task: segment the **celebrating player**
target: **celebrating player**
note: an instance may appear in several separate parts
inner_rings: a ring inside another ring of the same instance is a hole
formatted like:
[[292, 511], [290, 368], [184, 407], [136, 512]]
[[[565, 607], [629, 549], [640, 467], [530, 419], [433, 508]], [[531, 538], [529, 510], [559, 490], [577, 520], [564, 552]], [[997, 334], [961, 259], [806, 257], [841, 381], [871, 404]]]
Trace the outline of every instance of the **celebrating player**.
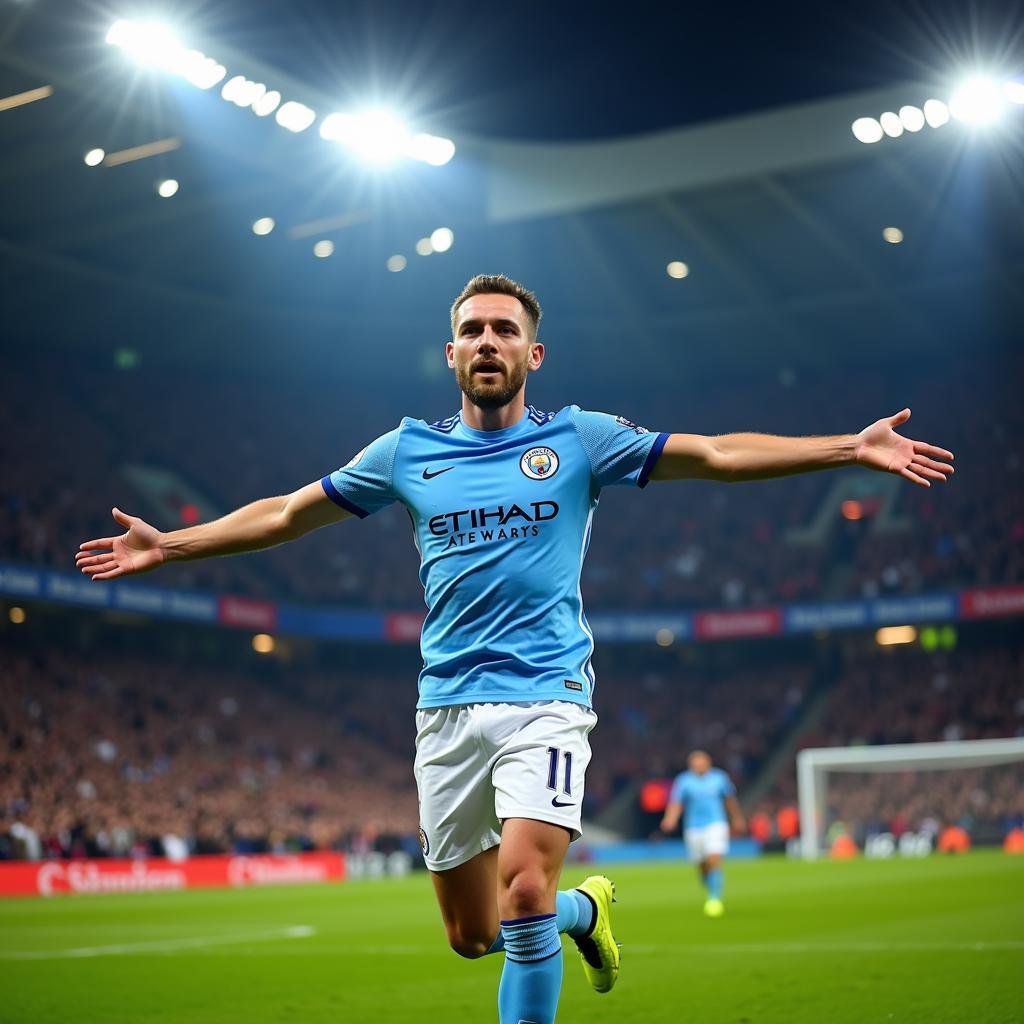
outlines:
[[253, 551], [296, 539], [311, 530], [401, 502], [412, 516], [428, 613], [422, 628], [415, 770], [420, 805], [421, 841], [451, 947], [466, 958], [506, 951], [498, 998], [500, 1024], [552, 1024], [562, 981], [561, 932], [569, 933], [579, 948], [586, 977], [598, 992], [609, 992], [618, 977], [619, 955], [610, 924], [613, 885], [603, 876], [591, 876], [576, 890], [558, 892], [557, 885], [569, 843], [580, 836], [583, 789], [594, 711], [593, 638], [581, 605], [580, 574], [602, 488], [688, 478], [742, 482], [850, 464], [896, 473], [925, 487], [951, 473], [950, 452], [901, 437], [892, 429], [909, 419], [909, 409], [849, 436], [789, 438], [744, 433], [717, 437], [649, 432], [625, 419], [569, 406], [550, 414], [525, 405], [525, 378], [542, 366], [546, 349], [538, 339], [541, 308], [531, 291], [501, 275], [472, 279], [452, 305], [447, 361], [462, 392], [461, 411], [434, 424], [408, 418], [355, 455], [345, 466], [289, 494], [257, 501], [213, 522], [165, 534], [115, 508], [112, 515], [127, 533], [84, 542], [76, 557], [82, 572], [98, 581], [148, 571], [168, 562]]
[[691, 859], [698, 866], [707, 895], [703, 912], [710, 917], [720, 917], [724, 912], [722, 858], [728, 853], [730, 827], [735, 835], [746, 831], [745, 820], [737, 798], [735, 787], [727, 773], [712, 766], [711, 758], [705, 751], [695, 750], [688, 757], [688, 770], [679, 774], [674, 781], [660, 827], [664, 833], [674, 833], [685, 810], [684, 838]]

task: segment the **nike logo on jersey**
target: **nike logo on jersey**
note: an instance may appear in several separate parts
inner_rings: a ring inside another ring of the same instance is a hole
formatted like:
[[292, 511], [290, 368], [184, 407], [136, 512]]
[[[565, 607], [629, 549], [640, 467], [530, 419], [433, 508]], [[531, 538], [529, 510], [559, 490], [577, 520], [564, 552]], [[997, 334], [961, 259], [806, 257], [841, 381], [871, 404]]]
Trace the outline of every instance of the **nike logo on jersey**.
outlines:
[[574, 802], [563, 802], [559, 801], [557, 797], [553, 797], [551, 803], [553, 807], [569, 807], [574, 806]]
[[423, 470], [422, 477], [425, 480], [432, 479], [455, 468], [454, 465], [435, 472], [431, 472], [428, 467]]

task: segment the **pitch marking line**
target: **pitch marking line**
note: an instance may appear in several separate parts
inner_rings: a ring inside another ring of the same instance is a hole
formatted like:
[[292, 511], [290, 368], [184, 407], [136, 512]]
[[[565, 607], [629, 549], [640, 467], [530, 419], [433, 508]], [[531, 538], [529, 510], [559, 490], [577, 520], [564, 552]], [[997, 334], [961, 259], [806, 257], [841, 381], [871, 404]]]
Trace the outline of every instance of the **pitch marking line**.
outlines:
[[950, 942], [905, 942], [798, 943], [700, 944], [688, 944], [629, 945], [625, 947], [629, 952], [642, 953], [672, 952], [737, 954], [757, 953], [806, 954], [812, 953], [909, 952], [945, 951], [954, 952], [1024, 950], [1024, 941], [1007, 940], [1002, 941]]
[[62, 959], [168, 952], [221, 945], [244, 944], [281, 939], [307, 938], [315, 934], [317, 930], [310, 926], [300, 925], [259, 932], [238, 933], [123, 944], [40, 951], [0, 951], [0, 959], [13, 960], [39, 960]]

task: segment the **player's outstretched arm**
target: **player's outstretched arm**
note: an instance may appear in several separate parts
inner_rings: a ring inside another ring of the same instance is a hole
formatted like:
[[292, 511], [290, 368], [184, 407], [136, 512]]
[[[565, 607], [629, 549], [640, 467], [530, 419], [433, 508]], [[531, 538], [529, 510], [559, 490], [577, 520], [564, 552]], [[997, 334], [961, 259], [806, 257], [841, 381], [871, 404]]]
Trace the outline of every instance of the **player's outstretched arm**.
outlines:
[[703, 479], [736, 482], [766, 479], [826, 469], [857, 465], [899, 475], [921, 486], [930, 487], [932, 481], [943, 481], [953, 473], [951, 452], [925, 442], [912, 440], [897, 433], [894, 428], [908, 421], [912, 411], [905, 409], [893, 416], [882, 418], [856, 434], [825, 437], [783, 437], [752, 433], [739, 433], [715, 437], [678, 433], [670, 435], [651, 474], [652, 480]]
[[317, 528], [348, 518], [352, 515], [331, 501], [318, 480], [288, 495], [258, 500], [212, 522], [172, 532], [161, 532], [140, 518], [129, 515], [115, 507], [112, 516], [127, 531], [120, 535], [89, 540], [81, 544], [75, 562], [82, 573], [97, 581], [152, 571], [167, 562], [215, 557], [265, 549], [297, 538]]

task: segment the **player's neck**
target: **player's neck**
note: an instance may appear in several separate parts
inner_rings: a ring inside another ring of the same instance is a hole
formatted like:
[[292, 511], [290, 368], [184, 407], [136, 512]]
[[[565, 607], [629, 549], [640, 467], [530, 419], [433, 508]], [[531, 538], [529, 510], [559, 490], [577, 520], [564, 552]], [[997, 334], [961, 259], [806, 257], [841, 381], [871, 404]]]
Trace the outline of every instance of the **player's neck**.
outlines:
[[510, 403], [497, 408], [482, 408], [471, 402], [467, 396], [463, 394], [461, 416], [463, 424], [472, 429], [484, 431], [495, 431], [514, 426], [522, 420], [525, 414], [525, 396], [522, 390]]

